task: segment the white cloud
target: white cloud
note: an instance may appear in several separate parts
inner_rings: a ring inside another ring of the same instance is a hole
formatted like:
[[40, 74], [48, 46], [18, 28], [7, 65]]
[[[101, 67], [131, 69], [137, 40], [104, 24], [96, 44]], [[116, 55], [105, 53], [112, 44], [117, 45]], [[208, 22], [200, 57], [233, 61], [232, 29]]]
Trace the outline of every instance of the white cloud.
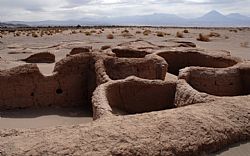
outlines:
[[217, 10], [227, 14], [227, 13], [238, 12], [246, 15], [250, 15], [250, 0], [182, 0], [44, 0], [40, 1], [36, 0], [14, 0], [0, 0], [0, 16], [2, 21], [19, 20], [37, 21], [40, 20], [55, 20], [74, 19], [81, 18], [87, 16], [120, 16], [137, 15], [157, 13], [165, 13], [176, 14], [187, 17], [195, 17], [200, 16], [205, 13], [211, 10]]

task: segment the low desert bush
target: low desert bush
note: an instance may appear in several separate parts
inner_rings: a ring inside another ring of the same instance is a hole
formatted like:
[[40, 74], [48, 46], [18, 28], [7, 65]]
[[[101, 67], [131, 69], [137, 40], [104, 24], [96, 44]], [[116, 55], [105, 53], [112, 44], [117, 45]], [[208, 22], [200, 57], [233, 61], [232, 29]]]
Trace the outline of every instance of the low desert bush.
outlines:
[[245, 29], [243, 28], [238, 28], [239, 31], [243, 31]]
[[182, 32], [187, 33], [188, 33], [190, 32], [186, 29]]
[[98, 31], [94, 30], [91, 30], [90, 33], [96, 33]]
[[210, 32], [209, 37], [219, 37], [222, 36], [218, 33], [214, 32]]
[[151, 30], [145, 30], [143, 33], [143, 35], [148, 36], [150, 33], [151, 35]]
[[35, 33], [37, 32], [32, 32], [32, 37], [37, 38], [39, 36]]
[[16, 34], [16, 36], [21, 36], [21, 32], [19, 30]]
[[157, 33], [156, 31], [156, 35], [159, 37], [163, 37], [167, 34], [166, 33], [158, 31]]
[[204, 35], [200, 33], [198, 38], [197, 39], [198, 41], [209, 42], [210, 41], [209, 36], [210, 35]]
[[2, 35], [7, 35], [8, 33], [8, 31], [2, 31]]
[[123, 33], [128, 33], [130, 32], [126, 29], [121, 32]]
[[128, 32], [125, 32], [121, 33], [121, 36], [128, 38], [132, 38], [134, 36], [130, 33]]
[[52, 31], [46, 31], [47, 36], [48, 35], [51, 35], [52, 37], [53, 33]]
[[176, 33], [176, 37], [181, 38], [183, 38], [184, 37], [182, 32], [177, 31], [179, 32]]
[[112, 34], [108, 34], [106, 37], [108, 38], [106, 39], [114, 39], [114, 36]]
[[56, 28], [55, 33], [61, 33], [64, 32], [60, 29], [57, 29]]
[[40, 33], [40, 37], [43, 37], [44, 36], [44, 32], [43, 29]]
[[74, 30], [70, 33], [75, 34], [76, 34], [78, 33]]
[[228, 31], [237, 33], [238, 31], [235, 29], [231, 29]]
[[136, 31], [136, 34], [141, 34], [143, 32], [139, 31]]
[[87, 31], [83, 33], [87, 36], [90, 36], [91, 34], [91, 33]]
[[95, 33], [97, 34], [102, 34], [102, 31], [100, 30]]

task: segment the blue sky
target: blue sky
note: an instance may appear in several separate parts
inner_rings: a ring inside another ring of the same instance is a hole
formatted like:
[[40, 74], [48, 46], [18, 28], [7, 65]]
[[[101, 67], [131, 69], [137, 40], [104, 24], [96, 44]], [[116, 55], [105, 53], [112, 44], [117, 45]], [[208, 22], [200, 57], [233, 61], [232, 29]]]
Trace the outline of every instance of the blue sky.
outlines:
[[217, 10], [224, 14], [234, 13], [235, 12], [240, 13], [244, 15], [250, 16], [250, 0], [0, 0], [0, 21], [23, 20], [28, 21], [51, 20], [57, 20], [78, 19], [84, 17], [92, 17], [109, 16], [107, 17], [117, 16], [140, 15], [156, 13], [165, 13], [176, 14], [182, 17], [191, 18], [200, 16], [211, 10]]

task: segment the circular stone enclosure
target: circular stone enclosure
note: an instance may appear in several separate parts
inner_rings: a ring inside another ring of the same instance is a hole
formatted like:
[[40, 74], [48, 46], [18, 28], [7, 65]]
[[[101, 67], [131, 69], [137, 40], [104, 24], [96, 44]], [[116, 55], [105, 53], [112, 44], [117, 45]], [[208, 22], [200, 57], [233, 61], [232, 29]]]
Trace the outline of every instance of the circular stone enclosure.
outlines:
[[164, 58], [168, 64], [168, 72], [170, 73], [178, 76], [179, 74], [179, 70], [186, 67], [194, 66], [203, 67], [222, 68], [230, 67], [238, 63], [238, 61], [233, 59], [229, 57], [223, 56], [224, 57], [219, 56], [215, 56], [207, 55], [202, 53], [196, 52], [192, 52], [172, 51], [168, 51], [166, 52], [161, 52], [156, 55], [158, 55]]
[[108, 86], [106, 94], [110, 106], [111, 106], [113, 114], [118, 114], [123, 115], [141, 113], [161, 110], [175, 108], [174, 104], [176, 87], [176, 83], [174, 82], [153, 81], [147, 80], [141, 80], [127, 79], [124, 81], [120, 81], [112, 84]]

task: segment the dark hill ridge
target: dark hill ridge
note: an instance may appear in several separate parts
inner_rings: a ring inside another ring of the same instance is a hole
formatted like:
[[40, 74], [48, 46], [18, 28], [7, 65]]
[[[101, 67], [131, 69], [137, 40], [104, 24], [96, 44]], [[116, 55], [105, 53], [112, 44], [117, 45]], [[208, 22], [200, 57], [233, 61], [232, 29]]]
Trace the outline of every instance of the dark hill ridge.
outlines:
[[[0, 27], [7, 27], [11, 28], [20, 27], [28, 27], [28, 25], [24, 24], [19, 23], [21, 24], [7, 23], [0, 22]], [[25, 22], [24, 21], [24, 23], [25, 23]]]

